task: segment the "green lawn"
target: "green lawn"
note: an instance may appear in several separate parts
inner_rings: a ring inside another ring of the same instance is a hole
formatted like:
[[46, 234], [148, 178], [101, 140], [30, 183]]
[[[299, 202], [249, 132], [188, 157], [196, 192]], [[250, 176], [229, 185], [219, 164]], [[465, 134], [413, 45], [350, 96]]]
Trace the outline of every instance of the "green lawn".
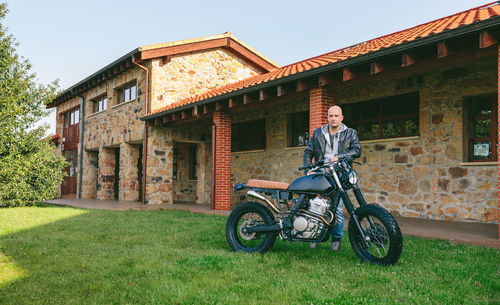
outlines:
[[231, 252], [225, 238], [225, 217], [201, 215], [178, 211], [115, 211], [89, 210], [59, 207], [0, 208], [0, 304], [343, 304], [500, 304], [500, 250], [405, 237], [402, 257], [394, 267], [384, 267], [361, 263], [350, 248], [347, 237], [340, 252], [332, 253], [326, 243], [311, 251], [307, 244], [277, 241], [271, 251], [263, 255]]

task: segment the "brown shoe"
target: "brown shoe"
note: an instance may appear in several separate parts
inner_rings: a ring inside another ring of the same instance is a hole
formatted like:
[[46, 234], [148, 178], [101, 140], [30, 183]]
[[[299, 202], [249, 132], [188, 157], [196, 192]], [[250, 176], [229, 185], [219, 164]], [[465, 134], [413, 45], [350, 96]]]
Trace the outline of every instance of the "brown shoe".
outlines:
[[339, 251], [341, 246], [341, 240], [337, 241], [332, 241], [332, 251]]
[[310, 248], [313, 249], [317, 248], [317, 245], [319, 245], [315, 242], [310, 242]]

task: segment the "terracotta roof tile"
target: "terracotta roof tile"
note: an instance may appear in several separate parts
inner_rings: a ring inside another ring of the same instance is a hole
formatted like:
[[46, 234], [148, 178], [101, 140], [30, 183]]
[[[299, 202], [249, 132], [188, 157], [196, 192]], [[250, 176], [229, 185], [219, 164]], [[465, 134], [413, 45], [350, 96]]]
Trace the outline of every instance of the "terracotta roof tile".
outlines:
[[166, 106], [162, 108], [155, 110], [151, 115], [210, 98], [219, 95], [225, 94], [242, 89], [295, 74], [368, 53], [418, 39], [466, 25], [492, 18], [500, 15], [500, 2], [494, 2], [479, 7], [473, 8], [467, 11], [461, 12], [416, 26], [412, 28], [379, 37], [356, 45], [331, 52], [285, 66], [262, 75], [258, 75], [206, 92]]

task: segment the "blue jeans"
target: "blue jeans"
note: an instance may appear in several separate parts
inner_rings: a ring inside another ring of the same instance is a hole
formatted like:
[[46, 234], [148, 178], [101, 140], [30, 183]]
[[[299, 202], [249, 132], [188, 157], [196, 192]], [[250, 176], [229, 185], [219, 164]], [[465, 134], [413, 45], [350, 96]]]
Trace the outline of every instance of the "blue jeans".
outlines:
[[343, 226], [344, 222], [343, 207], [343, 202], [340, 198], [338, 206], [336, 210], [337, 221], [335, 226], [332, 228], [331, 233], [332, 241], [337, 241], [342, 239], [343, 237]]

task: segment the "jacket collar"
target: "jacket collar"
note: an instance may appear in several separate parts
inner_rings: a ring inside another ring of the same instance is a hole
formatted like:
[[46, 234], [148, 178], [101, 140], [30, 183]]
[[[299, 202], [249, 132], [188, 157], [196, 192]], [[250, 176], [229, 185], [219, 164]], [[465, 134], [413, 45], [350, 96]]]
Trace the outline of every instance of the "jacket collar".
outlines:
[[[321, 127], [321, 130], [323, 137], [329, 145], [331, 145], [330, 141], [329, 132], [329, 124], [326, 124]], [[339, 134], [339, 138], [341, 135], [341, 133], [347, 129], [347, 126], [343, 123], [341, 123], [340, 129], [336, 132]]]

